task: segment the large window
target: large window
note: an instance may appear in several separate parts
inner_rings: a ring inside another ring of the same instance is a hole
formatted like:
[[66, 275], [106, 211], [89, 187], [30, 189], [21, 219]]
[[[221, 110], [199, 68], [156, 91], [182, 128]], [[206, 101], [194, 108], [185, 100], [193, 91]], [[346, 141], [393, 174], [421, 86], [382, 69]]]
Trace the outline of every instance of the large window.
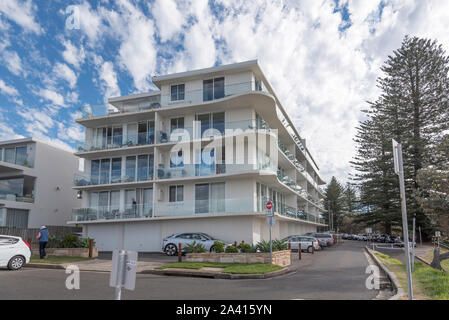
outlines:
[[130, 156], [126, 157], [126, 181], [130, 182], [136, 180], [136, 156]]
[[179, 84], [175, 85], [172, 85], [171, 88], [171, 101], [177, 101], [184, 100], [185, 98], [185, 84]]
[[111, 172], [111, 183], [120, 183], [121, 181], [121, 167], [122, 161], [121, 163], [121, 158], [114, 158], [112, 159]]
[[203, 101], [211, 101], [211, 100], [223, 98], [225, 95], [225, 87], [224, 89], [225, 84], [224, 77], [220, 77], [218, 78], [203, 80]]
[[130, 182], [135, 181], [145, 181], [153, 179], [154, 155], [140, 155], [138, 156], [130, 156], [126, 157], [126, 181]]
[[225, 212], [225, 183], [213, 183], [211, 184], [199, 184], [195, 185], [195, 213], [210, 213]]
[[217, 130], [220, 135], [224, 135], [225, 131], [225, 112], [218, 112], [216, 113], [198, 114], [196, 117], [197, 124], [200, 125], [196, 133], [201, 136], [197, 138], [208, 138], [217, 134]]
[[28, 228], [28, 218], [29, 212], [28, 210], [14, 209], [7, 209], [6, 220], [6, 226], [9, 227], [24, 228]]
[[184, 201], [184, 186], [182, 185], [179, 185], [175, 186], [170, 186], [169, 189], [169, 202], [180, 202]]
[[94, 147], [101, 149], [110, 148], [117, 148], [122, 146], [123, 135], [123, 131], [122, 126], [114, 126], [112, 127], [106, 127], [96, 128], [94, 131], [94, 142], [95, 140]]
[[137, 143], [141, 145], [144, 144], [150, 144], [154, 143], [154, 121], [148, 121], [144, 122], [139, 122], [137, 127], [138, 133]]

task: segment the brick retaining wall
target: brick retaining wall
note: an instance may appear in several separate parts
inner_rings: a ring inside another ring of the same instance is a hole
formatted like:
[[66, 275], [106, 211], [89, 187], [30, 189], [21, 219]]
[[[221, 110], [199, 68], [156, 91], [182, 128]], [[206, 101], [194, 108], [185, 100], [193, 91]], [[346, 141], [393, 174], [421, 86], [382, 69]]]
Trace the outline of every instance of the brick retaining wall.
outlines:
[[[186, 256], [186, 262], [200, 262], [223, 263], [235, 263], [258, 264], [258, 263], [269, 264], [270, 262], [270, 253], [187, 253]], [[273, 252], [273, 264], [279, 265], [283, 267], [287, 266], [291, 264], [291, 250], [285, 250], [283, 251], [279, 251]]]

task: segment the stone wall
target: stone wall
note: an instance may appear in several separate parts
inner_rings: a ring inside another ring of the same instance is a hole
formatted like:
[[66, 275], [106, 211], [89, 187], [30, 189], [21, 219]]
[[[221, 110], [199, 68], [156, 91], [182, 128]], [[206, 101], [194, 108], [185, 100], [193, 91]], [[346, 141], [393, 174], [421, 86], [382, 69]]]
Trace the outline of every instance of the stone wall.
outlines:
[[[64, 256], [79, 257], [88, 258], [89, 256], [89, 248], [46, 248], [45, 250], [48, 256]], [[92, 257], [94, 258], [98, 257], [98, 248], [94, 247], [92, 251]], [[39, 250], [33, 250], [33, 254], [39, 255]]]
[[[257, 264], [261, 263], [264, 264], [270, 264], [270, 253], [187, 253], [185, 262], [200, 262], [223, 263], [236, 263]], [[279, 265], [283, 267], [287, 266], [291, 264], [291, 250], [285, 250], [283, 251], [279, 251], [273, 252], [273, 264]]]

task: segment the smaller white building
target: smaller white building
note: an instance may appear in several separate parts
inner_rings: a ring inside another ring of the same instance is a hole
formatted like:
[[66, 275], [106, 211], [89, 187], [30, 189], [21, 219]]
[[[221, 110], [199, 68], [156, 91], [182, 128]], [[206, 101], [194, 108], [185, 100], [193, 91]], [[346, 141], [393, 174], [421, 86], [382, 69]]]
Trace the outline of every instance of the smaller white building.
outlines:
[[78, 171], [79, 159], [70, 152], [57, 148], [32, 138], [25, 138], [0, 142], [0, 226], [23, 228], [37, 228], [42, 225], [65, 226], [67, 221], [71, 220], [72, 208], [79, 205], [76, 192], [72, 188], [73, 175]]

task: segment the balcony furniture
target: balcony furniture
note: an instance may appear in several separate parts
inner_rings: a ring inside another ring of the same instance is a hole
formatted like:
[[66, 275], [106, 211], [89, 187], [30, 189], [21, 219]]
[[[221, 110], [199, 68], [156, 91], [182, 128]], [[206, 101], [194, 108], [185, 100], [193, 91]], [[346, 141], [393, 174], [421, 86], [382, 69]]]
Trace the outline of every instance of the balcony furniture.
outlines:
[[168, 142], [168, 137], [166, 132], [160, 132], [160, 143], [164, 143]]

